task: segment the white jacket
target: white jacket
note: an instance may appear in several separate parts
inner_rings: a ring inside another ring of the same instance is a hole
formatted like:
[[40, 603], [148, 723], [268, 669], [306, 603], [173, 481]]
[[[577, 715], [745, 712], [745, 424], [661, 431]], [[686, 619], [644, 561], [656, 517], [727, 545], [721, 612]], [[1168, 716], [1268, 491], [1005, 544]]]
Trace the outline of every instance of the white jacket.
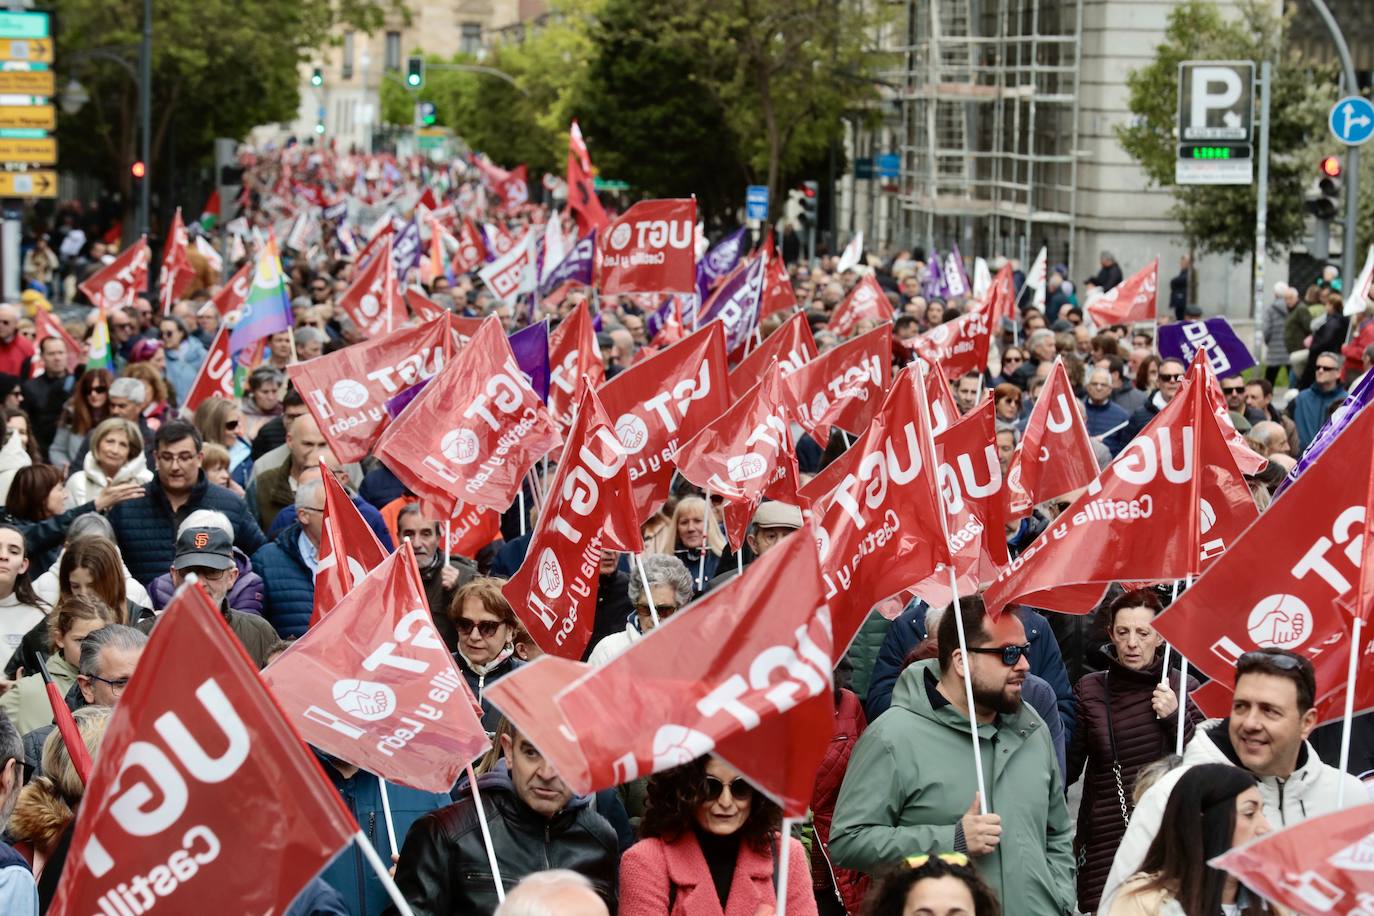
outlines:
[[588, 658], [588, 664], [594, 667], [603, 666], [627, 650], [644, 635], [635, 627], [634, 622], [627, 622], [624, 632], [610, 634], [599, 641]]
[[148, 469], [145, 456], [141, 451], [128, 461], [112, 478], [108, 478], [92, 453], [88, 451], [83, 461], [82, 470], [76, 472], [68, 479], [66, 493], [66, 506], [70, 509], [94, 500], [105, 488], [114, 484], [135, 482], [145, 484], [152, 480], [154, 474]]
[[[60, 596], [60, 563], [65, 549], [59, 553], [50, 568], [33, 580], [34, 592], [51, 607], [57, 604]], [[121, 567], [125, 582], [126, 600], [149, 609], [154, 609], [154, 604], [146, 588], [133, 577], [121, 560]]]
[[[1186, 748], [1181, 765], [1163, 776], [1144, 795], [1132, 814], [1129, 826], [1120, 844], [1102, 894], [1099, 912], [1109, 913], [1112, 899], [1123, 883], [1139, 870], [1160, 826], [1164, 809], [1174, 786], [1189, 767], [1204, 764], [1238, 765], [1232, 757], [1226, 719], [1208, 721], [1198, 728]], [[1269, 776], [1258, 777], [1266, 817], [1275, 830], [1336, 810], [1340, 782], [1345, 781], [1344, 809], [1369, 802], [1369, 796], [1360, 780], [1323, 763], [1309, 742], [1304, 742], [1297, 768], [1287, 780]]]

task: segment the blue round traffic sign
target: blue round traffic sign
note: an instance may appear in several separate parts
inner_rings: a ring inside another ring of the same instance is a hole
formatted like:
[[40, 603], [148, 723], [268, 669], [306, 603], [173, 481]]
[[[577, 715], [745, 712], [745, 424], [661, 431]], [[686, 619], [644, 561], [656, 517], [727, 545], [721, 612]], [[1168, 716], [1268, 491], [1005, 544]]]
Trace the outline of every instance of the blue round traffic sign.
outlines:
[[1337, 101], [1329, 114], [1328, 125], [1334, 137], [1343, 144], [1350, 146], [1360, 145], [1368, 141], [1374, 134], [1374, 103], [1360, 96], [1348, 96]]

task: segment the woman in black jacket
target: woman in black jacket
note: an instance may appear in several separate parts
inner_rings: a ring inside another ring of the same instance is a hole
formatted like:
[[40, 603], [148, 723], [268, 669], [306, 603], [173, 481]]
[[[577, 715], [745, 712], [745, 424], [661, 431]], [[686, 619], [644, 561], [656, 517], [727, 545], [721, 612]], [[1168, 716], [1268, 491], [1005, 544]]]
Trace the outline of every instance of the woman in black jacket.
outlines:
[[487, 686], [524, 664], [515, 654], [514, 638], [519, 629], [519, 622], [501, 590], [506, 580], [488, 577], [476, 577], [457, 589], [448, 608], [448, 614], [457, 632], [457, 649], [454, 656], [474, 695], [481, 704], [483, 723], [488, 732], [494, 732], [502, 716], [483, 696]]

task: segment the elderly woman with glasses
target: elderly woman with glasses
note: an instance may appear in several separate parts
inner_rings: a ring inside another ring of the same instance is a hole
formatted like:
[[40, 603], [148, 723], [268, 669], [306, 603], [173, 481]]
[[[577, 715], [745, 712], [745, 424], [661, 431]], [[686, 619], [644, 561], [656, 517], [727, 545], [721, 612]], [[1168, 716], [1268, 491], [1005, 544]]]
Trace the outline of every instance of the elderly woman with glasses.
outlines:
[[[604, 665], [619, 655], [690, 601], [693, 593], [693, 579], [685, 564], [675, 556], [659, 554], [646, 554], [643, 559], [643, 578], [633, 571], [629, 579], [628, 592], [634, 611], [628, 616], [624, 630], [605, 637], [597, 643], [588, 659], [589, 663], [595, 666]], [[649, 584], [648, 593], [644, 587], [645, 578]]]
[[190, 392], [200, 368], [206, 357], [206, 349], [197, 338], [191, 335], [183, 319], [169, 315], [163, 317], [159, 324], [159, 338], [162, 342], [166, 365], [165, 374], [179, 398], [184, 399]]
[[501, 590], [506, 580], [489, 577], [477, 577], [459, 587], [454, 594], [447, 611], [458, 634], [458, 643], [454, 656], [471, 690], [482, 706], [484, 727], [490, 732], [494, 731], [502, 715], [484, 697], [484, 688], [524, 664], [515, 654], [515, 637], [520, 624]]

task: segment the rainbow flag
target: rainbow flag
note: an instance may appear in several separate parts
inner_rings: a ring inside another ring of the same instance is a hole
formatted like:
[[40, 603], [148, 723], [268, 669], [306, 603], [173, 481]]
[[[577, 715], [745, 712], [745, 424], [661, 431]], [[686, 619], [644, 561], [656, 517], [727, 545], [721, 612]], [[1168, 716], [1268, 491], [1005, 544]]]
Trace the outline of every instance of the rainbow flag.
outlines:
[[294, 320], [274, 235], [270, 236], [260, 255], [255, 268], [253, 282], [230, 336], [229, 347], [231, 354], [237, 354], [254, 343], [280, 331], [292, 329]]
[[106, 310], [102, 302], [99, 309], [99, 314], [88, 343], [88, 352], [86, 364], [86, 368], [91, 370], [98, 369], [113, 370], [113, 362]]

